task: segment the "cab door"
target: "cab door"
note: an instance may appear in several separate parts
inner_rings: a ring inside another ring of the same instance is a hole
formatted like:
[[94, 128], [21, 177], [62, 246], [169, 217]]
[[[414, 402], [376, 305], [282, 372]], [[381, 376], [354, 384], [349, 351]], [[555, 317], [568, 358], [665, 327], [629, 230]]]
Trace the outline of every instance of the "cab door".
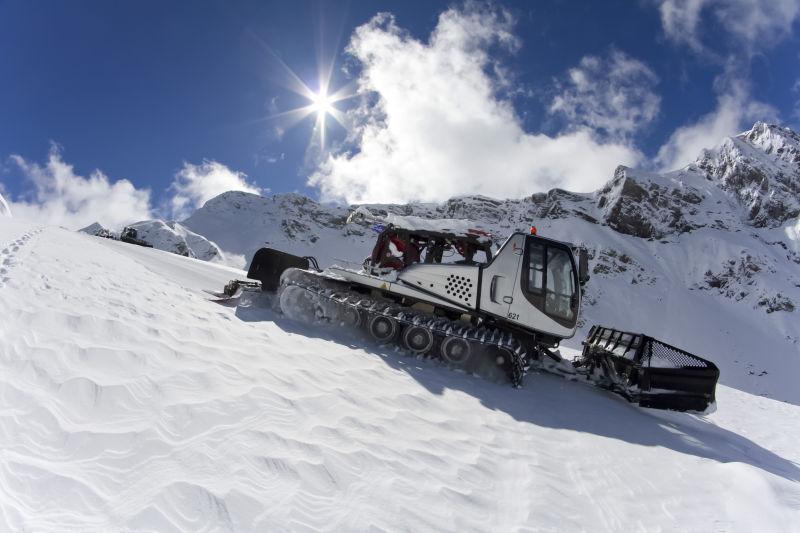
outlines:
[[519, 268], [520, 275], [515, 284], [511, 304], [508, 311], [508, 318], [518, 322], [526, 327], [563, 338], [573, 335], [577, 323], [580, 301], [577, 271], [573, 254], [570, 248], [563, 243], [531, 235], [526, 237], [525, 248]]
[[481, 276], [481, 290], [480, 309], [504, 318], [508, 317], [509, 310], [514, 300], [514, 293], [520, 271], [525, 245], [525, 235], [515, 232], [506, 242], [487, 266], [483, 268]]

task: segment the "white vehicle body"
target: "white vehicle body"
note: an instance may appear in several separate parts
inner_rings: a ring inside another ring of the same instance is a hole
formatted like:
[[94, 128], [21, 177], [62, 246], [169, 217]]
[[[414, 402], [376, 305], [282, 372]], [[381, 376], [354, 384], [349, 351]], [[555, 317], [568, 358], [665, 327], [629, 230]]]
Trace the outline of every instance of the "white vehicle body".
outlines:
[[[391, 294], [470, 314], [475, 314], [511, 323], [522, 328], [561, 338], [568, 338], [574, 335], [580, 306], [580, 288], [578, 284], [577, 266], [569, 246], [561, 242], [521, 233], [511, 235], [488, 264], [413, 264], [403, 269], [392, 279], [332, 266], [331, 272], [347, 281], [376, 289]], [[529, 286], [533, 280], [539, 282], [538, 290]], [[557, 260], [558, 269], [547, 267], [551, 262], [554, 266]]]

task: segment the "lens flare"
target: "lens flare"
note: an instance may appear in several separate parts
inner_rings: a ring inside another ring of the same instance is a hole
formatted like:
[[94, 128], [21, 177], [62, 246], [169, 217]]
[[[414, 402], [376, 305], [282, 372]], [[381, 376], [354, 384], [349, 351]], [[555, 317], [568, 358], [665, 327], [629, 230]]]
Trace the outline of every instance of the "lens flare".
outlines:
[[[281, 59], [264, 42], [259, 40], [270, 58], [279, 66], [274, 72], [282, 74], [276, 81], [287, 89], [304, 98], [308, 103], [302, 106], [275, 112], [270, 115], [255, 120], [254, 122], [270, 121], [281, 123], [280, 130], [285, 130], [295, 126], [310, 116], [315, 116], [311, 141], [316, 137], [317, 142], [310, 142], [309, 148], [318, 149], [321, 155], [326, 149], [326, 132], [328, 125], [335, 123], [346, 129], [345, 122], [345, 113], [337, 108], [336, 104], [356, 96], [355, 82], [351, 82], [340, 87], [333, 92], [329, 92], [331, 79], [333, 74], [333, 61], [325, 68], [319, 69], [318, 90], [314, 91]], [[334, 121], [327, 121], [328, 117], [332, 117]]]
[[318, 116], [320, 115], [333, 114], [334, 110], [333, 103], [325, 91], [321, 91], [318, 93], [311, 95], [311, 102], [310, 106], [313, 112], [316, 112]]

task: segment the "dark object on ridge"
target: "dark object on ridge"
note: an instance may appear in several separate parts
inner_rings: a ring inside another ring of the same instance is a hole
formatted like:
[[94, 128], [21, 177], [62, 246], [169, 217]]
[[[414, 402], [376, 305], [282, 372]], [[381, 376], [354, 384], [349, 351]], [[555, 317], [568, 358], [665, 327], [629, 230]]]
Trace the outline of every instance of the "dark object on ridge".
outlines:
[[153, 245], [143, 240], [138, 238], [138, 234], [136, 229], [131, 227], [125, 227], [122, 231], [120, 235], [120, 241], [141, 246], [146, 247], [153, 248]]

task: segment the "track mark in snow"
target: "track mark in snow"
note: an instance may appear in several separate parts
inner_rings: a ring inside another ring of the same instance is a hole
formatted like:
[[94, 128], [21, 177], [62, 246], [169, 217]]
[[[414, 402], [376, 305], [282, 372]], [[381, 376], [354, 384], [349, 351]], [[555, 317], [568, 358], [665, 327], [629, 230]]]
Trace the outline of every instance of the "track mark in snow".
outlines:
[[13, 241], [0, 251], [0, 284], [0, 288], [4, 287], [11, 279], [10, 274], [13, 268], [17, 263], [17, 255], [32, 238], [42, 232], [44, 228], [37, 228], [24, 234], [20, 237]]

